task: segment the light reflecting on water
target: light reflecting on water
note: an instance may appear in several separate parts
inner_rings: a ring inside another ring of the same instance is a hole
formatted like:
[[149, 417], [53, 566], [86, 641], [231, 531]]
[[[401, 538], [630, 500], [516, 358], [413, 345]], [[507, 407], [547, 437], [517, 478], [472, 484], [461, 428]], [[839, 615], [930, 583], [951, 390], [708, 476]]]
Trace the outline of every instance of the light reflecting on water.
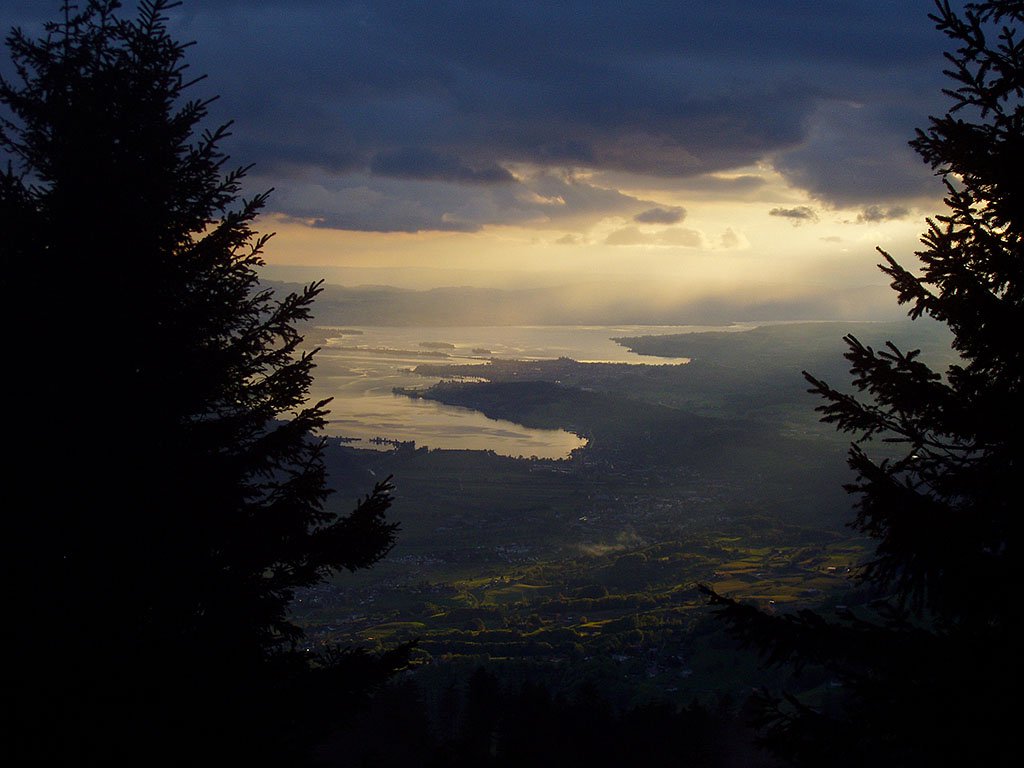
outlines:
[[375, 447], [366, 441], [376, 437], [406, 441], [433, 448], [491, 450], [503, 455], [563, 458], [586, 441], [563, 430], [530, 429], [508, 421], [490, 419], [475, 411], [392, 394], [393, 387], [427, 387], [439, 379], [413, 375], [410, 370], [419, 363], [483, 364], [489, 359], [551, 359], [564, 356], [580, 361], [674, 364], [687, 361], [636, 355], [611, 341], [611, 337], [650, 335], [721, 329], [673, 326], [517, 326], [511, 327], [419, 328], [359, 327], [360, 334], [338, 333], [316, 356], [317, 366], [311, 396], [317, 399], [332, 397], [327, 435], [359, 439], [356, 447]]

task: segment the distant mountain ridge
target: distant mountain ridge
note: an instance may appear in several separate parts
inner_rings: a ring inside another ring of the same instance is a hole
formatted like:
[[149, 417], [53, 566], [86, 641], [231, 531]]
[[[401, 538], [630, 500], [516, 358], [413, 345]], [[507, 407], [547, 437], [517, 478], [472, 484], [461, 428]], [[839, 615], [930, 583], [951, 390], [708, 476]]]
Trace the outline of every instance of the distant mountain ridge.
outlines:
[[[441, 326], [536, 325], [713, 325], [734, 322], [788, 320], [892, 320], [904, 317], [903, 311], [893, 306], [889, 289], [879, 284], [828, 292], [810, 287], [784, 288], [769, 286], [716, 295], [695, 295], [656, 283], [637, 283], [621, 284], [603, 283], [507, 289], [462, 286], [418, 290], [388, 286], [346, 286], [326, 284], [313, 309], [317, 325]], [[264, 284], [281, 290], [296, 289], [297, 284], [268, 281]]]

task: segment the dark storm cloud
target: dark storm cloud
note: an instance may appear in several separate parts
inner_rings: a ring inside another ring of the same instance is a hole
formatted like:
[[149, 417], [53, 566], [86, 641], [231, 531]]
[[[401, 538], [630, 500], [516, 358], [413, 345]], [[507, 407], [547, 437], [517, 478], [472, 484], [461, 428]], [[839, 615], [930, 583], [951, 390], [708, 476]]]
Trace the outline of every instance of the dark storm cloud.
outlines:
[[693, 176], [654, 176], [616, 171], [598, 171], [593, 174], [592, 178], [595, 183], [614, 188], [641, 189], [667, 193], [677, 197], [689, 197], [702, 200], [709, 200], [713, 199], [735, 201], [743, 199], [755, 199], [765, 189], [769, 182], [764, 176], [747, 173], [736, 175], [726, 175], [704, 174]]
[[807, 206], [798, 206], [790, 208], [773, 208], [768, 211], [770, 216], [779, 217], [789, 219], [795, 224], [818, 221], [818, 216], [814, 209]]
[[371, 162], [371, 170], [374, 174], [399, 178], [447, 181], [459, 183], [478, 183], [482, 184], [503, 183], [513, 181], [513, 176], [505, 169], [495, 164], [482, 168], [471, 168], [454, 156], [439, 154], [427, 149], [403, 148], [397, 151], [377, 154]]
[[276, 182], [274, 197], [276, 209], [292, 217], [313, 222], [315, 226], [381, 232], [415, 232], [429, 230], [475, 232], [488, 225], [503, 224], [528, 224], [535, 227], [566, 227], [604, 216], [635, 213], [650, 208], [651, 202], [592, 185], [571, 175], [540, 173], [523, 180], [505, 184], [477, 185], [453, 184], [437, 180], [422, 179], [410, 180], [362, 174], [321, 177], [314, 182], [307, 179], [275, 179], [261, 175], [254, 180], [267, 187]]
[[801, 145], [776, 157], [774, 165], [793, 184], [804, 189], [825, 202], [838, 205], [854, 205], [881, 200], [891, 201], [939, 191], [932, 172], [906, 143], [912, 135], [911, 125], [926, 123], [916, 109], [896, 105], [851, 103], [828, 101], [818, 106], [811, 120], [807, 135]]
[[909, 209], [903, 206], [899, 206], [885, 207], [877, 205], [871, 205], [864, 208], [857, 217], [857, 223], [874, 223], [883, 221], [906, 218], [910, 213]]
[[666, 224], [676, 224], [683, 220], [686, 212], [682, 207], [674, 206], [672, 207], [659, 207], [646, 210], [634, 216], [634, 221], [641, 223]]
[[[268, 179], [289, 179], [291, 207], [325, 206], [322, 221], [350, 228], [378, 229], [380, 211], [361, 219], [344, 199], [333, 204], [321, 193], [349, 177], [442, 184], [452, 198], [487, 190], [486, 199], [540, 191], [508, 174], [518, 163], [547, 169], [584, 167], [600, 174], [637, 174], [659, 176], [668, 185], [685, 178], [712, 180], [712, 174], [770, 161], [795, 185], [832, 204], [878, 204], [935, 189], [933, 179], [905, 146], [913, 128], [944, 107], [939, 96], [942, 40], [926, 17], [931, 0], [837, 0], [826, 5], [789, 0], [759, 5], [743, 0], [710, 3], [532, 2], [525, 0], [414, 3], [397, 1], [283, 0], [256, 4], [232, 0], [187, 0], [172, 12], [172, 30], [179, 38], [198, 42], [187, 52], [192, 72], [211, 75], [196, 88], [196, 96], [222, 94], [212, 108], [216, 119], [237, 119], [231, 150], [242, 162], [253, 162]], [[410, 227], [444, 229], [455, 225], [434, 215], [445, 206], [415, 202], [416, 186], [383, 198]], [[29, 24], [56, 12], [48, 3], [0, 0], [14, 22]], [[515, 222], [525, 213], [521, 205], [473, 220]], [[635, 215], [628, 195], [617, 214]]]

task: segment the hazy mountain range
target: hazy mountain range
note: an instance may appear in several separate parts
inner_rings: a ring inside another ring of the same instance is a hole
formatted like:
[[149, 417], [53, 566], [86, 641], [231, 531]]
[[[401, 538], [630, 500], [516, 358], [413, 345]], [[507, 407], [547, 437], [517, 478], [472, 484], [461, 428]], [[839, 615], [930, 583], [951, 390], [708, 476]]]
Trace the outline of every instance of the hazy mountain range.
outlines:
[[[626, 283], [601, 282], [509, 288], [465, 286], [417, 290], [384, 285], [345, 286], [327, 283], [315, 306], [315, 322], [324, 325], [458, 326], [509, 325], [714, 325], [735, 322], [786, 320], [892, 320], [906, 316], [893, 300], [891, 289], [881, 284], [826, 291], [819, 286], [751, 286], [718, 294], [689, 292], [684, 288], [640, 281]], [[282, 291], [294, 290], [298, 284], [270, 281], [265, 284]]]

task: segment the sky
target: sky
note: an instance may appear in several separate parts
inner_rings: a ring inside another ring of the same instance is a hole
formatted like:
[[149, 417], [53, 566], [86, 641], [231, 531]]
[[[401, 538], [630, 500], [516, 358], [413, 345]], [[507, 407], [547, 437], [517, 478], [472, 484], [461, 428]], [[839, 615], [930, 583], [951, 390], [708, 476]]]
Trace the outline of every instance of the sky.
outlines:
[[[299, 266], [319, 267], [350, 282], [382, 282], [412, 286], [532, 283], [640, 278], [695, 290], [759, 290], [798, 285], [829, 289], [885, 282], [877, 267], [876, 245], [911, 263], [926, 217], [941, 212], [941, 184], [906, 143], [930, 116], [946, 112], [942, 71], [945, 40], [928, 18], [931, 0], [758, 0], [592, 2], [418, 2], [319, 0], [187, 0], [171, 12], [170, 27], [178, 39], [196, 41], [187, 58], [193, 73], [209, 76], [194, 88], [195, 96], [220, 96], [211, 109], [213, 121], [235, 120], [227, 148], [236, 162], [253, 165], [247, 189], [274, 189], [261, 228], [276, 232], [266, 256], [274, 275]], [[36, 29], [44, 18], [56, 16], [57, 2], [0, 0], [3, 25]]]

